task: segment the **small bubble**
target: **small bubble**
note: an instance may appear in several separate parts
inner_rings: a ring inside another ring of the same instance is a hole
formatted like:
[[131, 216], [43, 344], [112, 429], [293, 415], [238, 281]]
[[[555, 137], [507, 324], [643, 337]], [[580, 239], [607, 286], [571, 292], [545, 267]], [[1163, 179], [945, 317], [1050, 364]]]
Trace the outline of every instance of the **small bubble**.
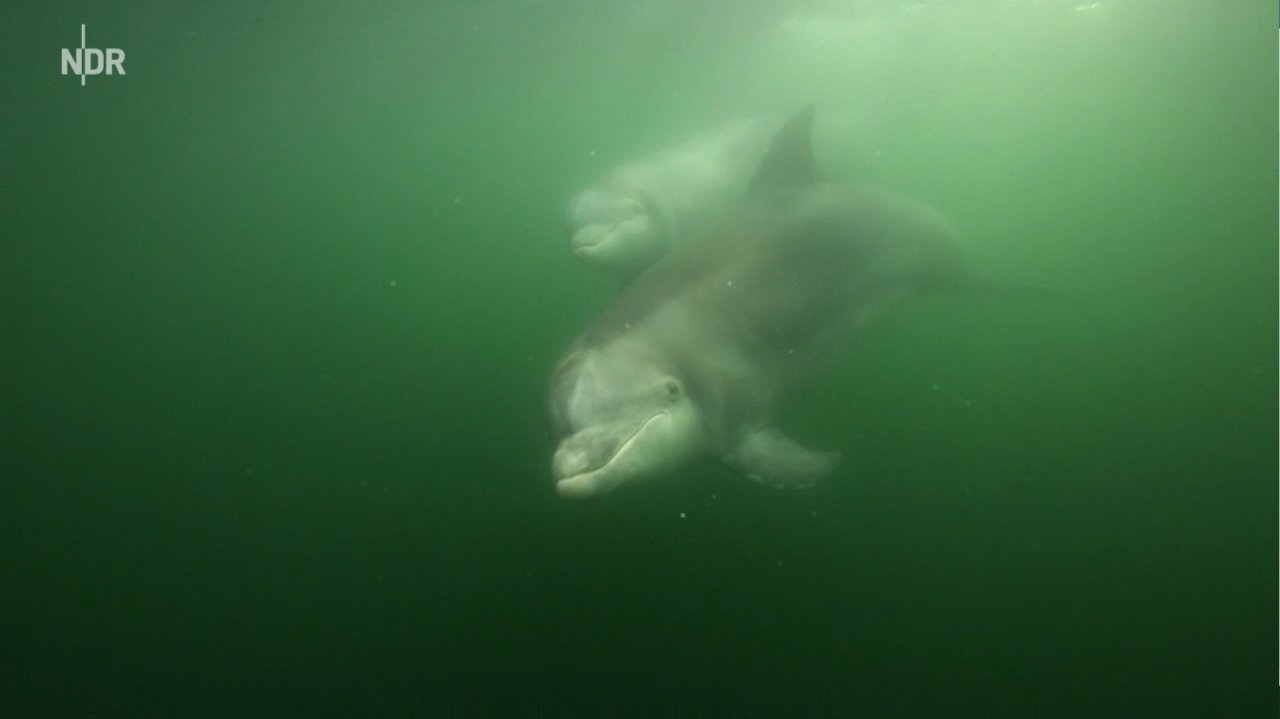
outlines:
[[596, 152], [595, 150], [591, 150], [590, 152], [589, 150], [589, 156], [594, 157], [596, 156]]
[[686, 513], [682, 512], [679, 515], [681, 519], [685, 519], [686, 517]]
[[461, 200], [459, 197], [455, 197], [453, 200], [454, 204], [461, 204]]
[[395, 280], [391, 280], [390, 282], [390, 286], [394, 288], [396, 285], [397, 284]]

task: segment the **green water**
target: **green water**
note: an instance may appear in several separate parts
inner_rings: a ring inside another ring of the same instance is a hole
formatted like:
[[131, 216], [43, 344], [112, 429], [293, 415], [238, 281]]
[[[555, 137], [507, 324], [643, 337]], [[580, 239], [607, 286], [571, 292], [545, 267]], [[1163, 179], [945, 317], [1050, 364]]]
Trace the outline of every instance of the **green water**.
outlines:
[[[1277, 134], [1275, 3], [1126, 1], [895, 3], [639, 2], [288, 2], [52, 4], [24, 15], [7, 9], [0, 263], [0, 704], [28, 713], [135, 716], [569, 712], [938, 715], [1274, 716], [1277, 641]], [[560, 225], [564, 201], [605, 169], [734, 114], [789, 111], [816, 103], [818, 160], [833, 174], [898, 189], [937, 205], [964, 231], [974, 266], [990, 277], [1058, 288], [1058, 302], [956, 297], [921, 300], [881, 324], [782, 421], [802, 443], [845, 453], [840, 472], [811, 491], [776, 493], [708, 462], [583, 505], [555, 497], [543, 411], [543, 385], [558, 355], [614, 291], [569, 257]], [[84, 22], [89, 46], [124, 48], [126, 76], [59, 76], [59, 49], [76, 46]]]

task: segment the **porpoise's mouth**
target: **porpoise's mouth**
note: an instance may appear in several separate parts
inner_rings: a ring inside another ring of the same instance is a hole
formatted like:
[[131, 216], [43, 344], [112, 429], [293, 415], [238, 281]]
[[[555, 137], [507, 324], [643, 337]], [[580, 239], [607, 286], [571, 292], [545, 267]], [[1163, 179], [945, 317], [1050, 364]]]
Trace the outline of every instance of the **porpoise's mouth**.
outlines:
[[638, 437], [657, 419], [668, 414], [666, 410], [656, 412], [643, 421], [618, 447], [603, 464], [557, 480], [556, 485], [557, 492], [563, 497], [581, 498], [590, 496], [602, 490], [610, 489], [623, 479], [620, 475], [609, 482], [601, 481], [609, 478], [608, 471], [614, 467], [619, 458], [624, 456], [635, 443]]
[[622, 225], [626, 224], [630, 220], [622, 220], [608, 225], [602, 224], [588, 225], [577, 230], [571, 238], [571, 248], [575, 255], [582, 256], [590, 255], [609, 240]]

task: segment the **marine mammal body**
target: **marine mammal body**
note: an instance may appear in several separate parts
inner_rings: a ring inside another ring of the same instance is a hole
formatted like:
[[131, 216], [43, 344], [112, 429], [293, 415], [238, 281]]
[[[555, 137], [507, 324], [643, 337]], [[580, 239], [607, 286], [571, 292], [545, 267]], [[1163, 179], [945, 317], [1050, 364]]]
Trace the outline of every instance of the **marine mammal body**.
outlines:
[[665, 472], [703, 454], [713, 456], [754, 480], [776, 486], [805, 487], [828, 474], [838, 462], [837, 453], [808, 450], [785, 435], [774, 425], [780, 408], [806, 388], [844, 347], [877, 318], [918, 293], [962, 288], [971, 282], [955, 230], [939, 213], [913, 199], [825, 180], [809, 150], [813, 108], [805, 108], [778, 133], [751, 184], [754, 199], [699, 240], [672, 253], [627, 287], [561, 358], [549, 385], [548, 413], [558, 444], [552, 463], [558, 493], [567, 497], [589, 497], [633, 480]]
[[780, 118], [751, 118], [728, 123], [647, 157], [623, 165], [608, 173], [597, 183], [574, 196], [566, 210], [566, 228], [571, 249], [579, 260], [606, 274], [630, 280], [678, 245], [699, 234], [745, 198], [748, 186], [771, 141], [784, 121]]

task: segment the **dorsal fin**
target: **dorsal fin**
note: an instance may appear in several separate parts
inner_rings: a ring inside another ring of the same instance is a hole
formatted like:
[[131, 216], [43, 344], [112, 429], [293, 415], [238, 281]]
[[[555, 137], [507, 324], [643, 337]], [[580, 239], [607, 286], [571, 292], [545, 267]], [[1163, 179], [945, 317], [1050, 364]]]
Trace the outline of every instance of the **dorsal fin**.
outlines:
[[812, 152], [811, 139], [815, 112], [814, 105], [808, 105], [787, 120], [771, 141], [769, 149], [759, 165], [750, 187], [751, 193], [822, 182], [828, 179], [818, 166]]

